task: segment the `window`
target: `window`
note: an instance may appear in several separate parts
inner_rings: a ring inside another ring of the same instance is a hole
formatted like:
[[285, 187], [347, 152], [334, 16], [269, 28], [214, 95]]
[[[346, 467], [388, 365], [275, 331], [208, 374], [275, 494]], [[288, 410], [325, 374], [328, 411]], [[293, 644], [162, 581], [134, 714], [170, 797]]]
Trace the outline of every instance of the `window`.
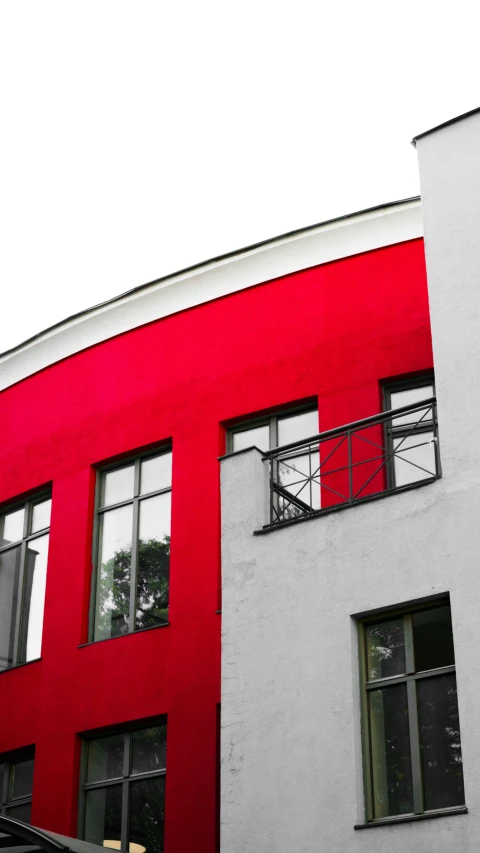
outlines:
[[0, 670], [40, 658], [41, 650], [51, 505], [51, 497], [43, 495], [11, 508], [0, 515]]
[[148, 728], [100, 737], [86, 743], [86, 760], [83, 811], [83, 836], [85, 840], [106, 847], [128, 851], [132, 853], [163, 853], [166, 756], [166, 725], [156, 725]]
[[[244, 423], [230, 429], [227, 438], [227, 452], [235, 452], [255, 445], [264, 451], [313, 437], [319, 433], [318, 410], [317, 407], [268, 416]], [[275, 479], [279, 487], [285, 491], [284, 498], [280, 493], [276, 498], [278, 503], [286, 502], [278, 511], [286, 518], [289, 513], [295, 515], [302, 505], [308, 508], [320, 509], [319, 451], [309, 452], [292, 451], [292, 457], [283, 457], [281, 462], [277, 463], [275, 470]], [[295, 506], [292, 502], [292, 495], [295, 499]]]
[[[437, 476], [439, 472], [438, 460], [436, 407], [433, 405], [417, 412], [398, 416], [387, 423], [387, 447], [391, 455], [391, 464], [388, 471], [390, 488], [396, 488]], [[397, 409], [406, 406], [413, 406], [435, 396], [434, 377], [421, 378], [392, 384], [385, 387], [385, 410]]]
[[465, 805], [451, 614], [448, 601], [437, 602], [429, 606], [375, 618], [361, 624], [364, 724], [367, 775], [367, 820], [378, 820], [393, 816], [420, 814]]
[[34, 750], [29, 748], [6, 756], [0, 756], [0, 813], [25, 821], [30, 822], [33, 783], [34, 755]]
[[168, 623], [168, 611], [172, 453], [168, 451], [138, 458], [128, 464], [102, 471], [99, 476], [97, 524], [97, 550], [93, 639], [97, 640], [115, 637], [133, 631], [157, 626]]

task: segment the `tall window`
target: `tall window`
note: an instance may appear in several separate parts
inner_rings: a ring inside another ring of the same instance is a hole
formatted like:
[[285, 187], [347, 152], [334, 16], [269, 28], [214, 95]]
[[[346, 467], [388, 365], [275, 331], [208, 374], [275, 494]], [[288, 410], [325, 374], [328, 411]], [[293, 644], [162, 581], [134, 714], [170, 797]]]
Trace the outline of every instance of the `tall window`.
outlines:
[[[408, 413], [397, 417], [387, 424], [387, 443], [390, 453], [394, 453], [389, 470], [390, 488], [397, 488], [436, 476], [438, 469], [436, 457], [438, 450], [436, 446], [436, 406], [431, 406], [415, 413]], [[422, 379], [408, 380], [388, 385], [384, 388], [385, 409], [389, 410], [414, 405], [435, 396], [435, 389], [433, 376]]]
[[[264, 451], [313, 437], [319, 433], [318, 408], [311, 408], [267, 416], [240, 424], [230, 429], [227, 438], [227, 452], [235, 452], [255, 445]], [[296, 515], [296, 505], [320, 510], [319, 451], [307, 453], [294, 449], [291, 456], [285, 457], [276, 465], [275, 478], [279, 486], [285, 490], [285, 497], [278, 495], [277, 500], [286, 504], [279, 509], [285, 519], [289, 514]]]
[[50, 497], [43, 495], [8, 510], [0, 516], [0, 670], [39, 658], [41, 650], [51, 504]]
[[166, 757], [166, 725], [159, 725], [139, 730], [115, 734], [88, 741], [86, 745], [86, 764], [83, 812], [83, 836], [85, 840], [106, 847], [137, 853], [162, 853], [164, 846], [164, 812]]
[[97, 520], [97, 562], [93, 640], [115, 637], [136, 630], [167, 624], [168, 618], [172, 453], [168, 451], [138, 458], [127, 464], [100, 472]]
[[364, 741], [366, 746], [367, 820], [377, 820], [393, 816], [418, 814], [465, 805], [451, 616], [450, 604], [446, 601], [404, 613], [396, 613], [361, 624], [364, 721]]
[[32, 747], [6, 756], [0, 756], [0, 813], [25, 821], [30, 822], [33, 783], [34, 757], [34, 751]]

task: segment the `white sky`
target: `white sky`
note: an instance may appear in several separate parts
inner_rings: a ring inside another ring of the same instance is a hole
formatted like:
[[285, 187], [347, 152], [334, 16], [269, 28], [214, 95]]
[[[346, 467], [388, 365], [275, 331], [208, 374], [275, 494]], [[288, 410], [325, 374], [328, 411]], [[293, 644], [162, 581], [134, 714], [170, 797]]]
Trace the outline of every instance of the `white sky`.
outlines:
[[0, 353], [70, 314], [182, 267], [281, 233], [376, 204], [419, 193], [416, 153], [410, 143], [412, 136], [480, 104], [479, 86], [478, 33], [472, 0], [441, 4], [440, 0], [366, 0], [325, 2], [321, 0], [216, 2], [212, 0], [1, 0], [0, 9], [0, 288]]

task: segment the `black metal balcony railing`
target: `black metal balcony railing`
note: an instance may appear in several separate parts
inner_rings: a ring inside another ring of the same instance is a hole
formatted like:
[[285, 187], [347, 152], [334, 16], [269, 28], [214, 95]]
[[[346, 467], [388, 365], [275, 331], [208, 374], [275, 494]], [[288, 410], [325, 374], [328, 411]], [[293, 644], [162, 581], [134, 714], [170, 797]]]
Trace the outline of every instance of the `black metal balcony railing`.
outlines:
[[265, 528], [320, 514], [414, 487], [437, 479], [441, 474], [438, 438], [436, 397], [376, 415], [267, 452], [263, 455], [270, 465], [270, 521]]

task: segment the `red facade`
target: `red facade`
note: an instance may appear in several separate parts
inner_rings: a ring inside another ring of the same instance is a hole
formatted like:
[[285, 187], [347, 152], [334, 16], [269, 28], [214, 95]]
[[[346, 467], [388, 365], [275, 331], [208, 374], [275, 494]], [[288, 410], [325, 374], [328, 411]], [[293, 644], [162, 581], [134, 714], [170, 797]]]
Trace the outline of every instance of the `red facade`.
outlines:
[[[0, 500], [2, 505], [51, 483], [53, 500], [41, 660], [0, 673], [0, 753], [36, 744], [32, 824], [76, 836], [81, 733], [167, 714], [168, 744], [165, 834], [165, 853], [215, 853], [217, 804], [217, 706], [220, 701], [220, 649], [221, 608], [219, 456], [225, 452], [225, 423], [304, 400], [318, 400], [320, 431], [375, 414], [381, 409], [380, 381], [433, 368], [423, 241], [418, 239], [330, 263], [247, 289], [151, 323], [87, 349], [32, 376], [2, 392], [0, 431], [1, 465]], [[166, 441], [173, 442], [173, 469], [169, 626], [95, 643], [87, 644], [96, 466]]]

